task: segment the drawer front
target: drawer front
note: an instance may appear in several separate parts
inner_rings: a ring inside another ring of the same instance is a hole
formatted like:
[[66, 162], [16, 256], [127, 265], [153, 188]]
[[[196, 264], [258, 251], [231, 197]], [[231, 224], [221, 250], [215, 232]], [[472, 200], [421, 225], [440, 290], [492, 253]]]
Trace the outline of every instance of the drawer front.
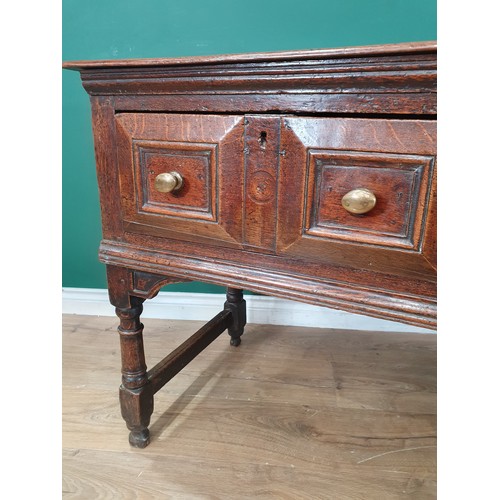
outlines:
[[[319, 118], [283, 118], [281, 138], [284, 154], [280, 167], [278, 242], [278, 252], [284, 255], [306, 256], [327, 262], [394, 274], [425, 277], [435, 276], [435, 224], [436, 122], [423, 121]], [[365, 190], [375, 204], [367, 213], [352, 213], [342, 202], [347, 194], [347, 203], [360, 190]]]
[[182, 240], [205, 241], [218, 245], [241, 246], [241, 208], [242, 190], [241, 186], [243, 137], [243, 117], [235, 116], [124, 113], [116, 115], [116, 122], [121, 199], [125, 231]]
[[[433, 121], [261, 116], [241, 116], [138, 113], [116, 114], [116, 129], [122, 216], [125, 232], [241, 249], [253, 252], [274, 254], [293, 261], [297, 259], [425, 280], [434, 279], [436, 274], [436, 125]], [[376, 202], [371, 210], [362, 214], [350, 212], [342, 202], [346, 195], [360, 189], [369, 190]], [[182, 186], [175, 191], [165, 192], [157, 187], [158, 175], [175, 172], [182, 178]]]

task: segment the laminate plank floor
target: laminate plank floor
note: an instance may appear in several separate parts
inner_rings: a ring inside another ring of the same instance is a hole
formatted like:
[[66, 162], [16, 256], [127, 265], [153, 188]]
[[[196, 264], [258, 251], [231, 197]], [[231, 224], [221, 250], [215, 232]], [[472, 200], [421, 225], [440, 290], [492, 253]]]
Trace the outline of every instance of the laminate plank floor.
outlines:
[[[436, 499], [436, 335], [350, 331], [314, 328], [247, 325], [240, 347], [231, 347], [225, 332], [156, 394], [151, 426], [151, 444], [141, 451], [128, 445], [128, 433], [119, 410], [120, 359], [117, 318], [73, 315], [63, 315], [63, 499], [346, 499]], [[199, 328], [203, 322], [145, 319], [144, 340], [149, 369]]]

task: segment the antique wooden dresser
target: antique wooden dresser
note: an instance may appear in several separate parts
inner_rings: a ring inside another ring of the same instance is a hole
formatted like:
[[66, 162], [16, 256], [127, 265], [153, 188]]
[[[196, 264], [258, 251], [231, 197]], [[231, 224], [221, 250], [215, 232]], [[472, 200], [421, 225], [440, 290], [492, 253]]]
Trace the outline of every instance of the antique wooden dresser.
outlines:
[[[426, 42], [351, 48], [165, 59], [82, 61], [64, 63], [65, 68], [79, 71], [91, 101], [96, 163], [102, 214], [103, 239], [98, 254], [107, 269], [110, 299], [118, 314], [122, 357], [121, 406], [133, 446], [144, 447], [150, 442], [148, 429], [155, 393], [226, 329], [234, 346], [238, 345], [246, 322], [243, 289], [432, 328], [436, 323], [436, 43]], [[149, 371], [146, 366], [140, 318], [143, 300], [152, 298], [164, 284], [194, 280], [228, 286], [223, 311]]]

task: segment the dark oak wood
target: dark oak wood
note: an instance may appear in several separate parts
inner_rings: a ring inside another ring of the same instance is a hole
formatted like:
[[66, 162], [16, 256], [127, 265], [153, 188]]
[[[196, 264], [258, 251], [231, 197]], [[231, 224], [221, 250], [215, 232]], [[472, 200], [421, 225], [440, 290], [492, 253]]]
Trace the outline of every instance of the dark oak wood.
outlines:
[[243, 243], [245, 249], [275, 253], [276, 247], [277, 196], [278, 188], [280, 143], [280, 117], [274, 116], [258, 116], [248, 115], [245, 120], [245, 147], [244, 151], [245, 165], [244, 178]]
[[244, 328], [246, 324], [246, 303], [243, 297], [243, 291], [239, 289], [228, 287], [226, 297], [227, 295], [227, 300], [224, 305], [224, 310], [231, 312], [231, 322], [228, 328], [228, 332], [231, 338], [230, 344], [237, 347], [241, 342], [241, 336], [244, 332]]
[[159, 390], [172, 378], [200, 353], [204, 349], [222, 333], [233, 325], [231, 310], [225, 309], [219, 313], [210, 321], [172, 352], [150, 370], [147, 375], [153, 391], [155, 393]]
[[[284, 151], [281, 162], [280, 209], [278, 220], [279, 251], [286, 254], [301, 255], [361, 268], [403, 275], [435, 278], [435, 255], [428, 259], [428, 248], [423, 248], [423, 218], [428, 227], [436, 228], [435, 213], [428, 217], [431, 185], [435, 181], [436, 125], [435, 121], [338, 118], [289, 118], [283, 118], [282, 145]], [[361, 215], [350, 214], [342, 207], [341, 198], [350, 190], [361, 187], [368, 188], [376, 194], [377, 204], [369, 213]], [[287, 193], [296, 193], [299, 197], [292, 206]], [[436, 247], [429, 236], [424, 243], [432, 248]]]
[[142, 334], [143, 326], [140, 322], [140, 317], [143, 299], [133, 297], [131, 301], [131, 308], [116, 308], [116, 312], [121, 321], [119, 327], [122, 367], [122, 383], [120, 387], [120, 401], [122, 415], [130, 431], [129, 441], [132, 446], [143, 448], [149, 443], [149, 432], [148, 427], [154, 406], [153, 396], [154, 392], [147, 374]]
[[[91, 96], [98, 180], [104, 230], [98, 258], [107, 265], [109, 293], [120, 320], [123, 360], [122, 409], [134, 446], [146, 446], [153, 393], [226, 328], [234, 346], [238, 345], [246, 322], [244, 289], [432, 328], [436, 326], [436, 43], [429, 42], [367, 47], [167, 59], [67, 62], [63, 67], [80, 71], [83, 85]], [[228, 287], [227, 300], [219, 317], [161, 363], [147, 376], [139, 317], [142, 301], [153, 297], [165, 283], [199, 280]], [[340, 203], [346, 192], [360, 188], [372, 190], [378, 200], [372, 211], [362, 215], [349, 214]], [[166, 193], [154, 189], [156, 175], [176, 171], [184, 178], [181, 189]]]
[[[231, 110], [243, 111], [244, 102], [258, 112], [274, 110], [282, 113], [288, 97], [293, 97], [285, 111], [291, 111], [290, 105], [295, 103], [297, 112], [325, 112], [388, 113], [436, 113], [436, 46], [434, 42], [351, 48], [204, 57], [110, 61], [79, 61], [66, 63], [63, 67], [81, 71], [84, 86], [90, 94], [139, 97], [174, 96], [179, 98], [142, 101], [154, 103], [155, 110], [167, 106], [170, 111], [188, 110], [227, 112]], [[294, 94], [311, 94], [305, 99]], [[287, 96], [284, 101], [275, 100], [283, 95]], [[122, 105], [130, 107], [130, 103], [122, 101]], [[193, 100], [197, 93], [202, 98]]]
[[[125, 231], [147, 234], [154, 232], [167, 237], [197, 241], [201, 238], [241, 246], [241, 181], [243, 166], [242, 148], [244, 131], [243, 117], [215, 115], [189, 115], [138, 113], [116, 114], [118, 167], [121, 198]], [[184, 179], [183, 187], [175, 193], [160, 193], [154, 189], [154, 179], [159, 173], [178, 171]]]
[[[290, 51], [268, 52], [181, 57], [177, 58], [154, 58], [89, 61], [88, 60], [63, 62], [63, 68], [79, 70], [111, 68], [141, 68], [167, 66], [197, 66], [205, 64], [244, 63], [269, 62], [274, 64], [285, 61], [296, 62], [332, 58], [339, 60], [348, 57], [373, 56], [381, 56], [385, 57], [411, 54], [416, 55], [421, 54], [425, 56], [436, 52], [436, 42], [432, 41], [425, 42], [410, 42], [394, 44], [384, 44], [354, 47], [347, 47]], [[397, 58], [393, 60], [400, 62]]]

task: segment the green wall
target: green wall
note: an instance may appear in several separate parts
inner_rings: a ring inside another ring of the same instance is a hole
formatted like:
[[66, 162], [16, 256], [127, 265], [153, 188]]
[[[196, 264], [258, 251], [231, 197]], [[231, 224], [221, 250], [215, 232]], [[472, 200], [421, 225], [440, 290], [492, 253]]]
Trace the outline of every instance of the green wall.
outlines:
[[[186, 56], [229, 53], [320, 48], [430, 40], [436, 40], [436, 0], [269, 0], [265, 1], [209, 0], [180, 1], [164, 0], [63, 0], [63, 60]], [[77, 72], [63, 71], [63, 198], [63, 287], [106, 288], [105, 266], [97, 261], [97, 251], [101, 235], [99, 208], [94, 162], [89, 99], [82, 86]], [[169, 291], [221, 292], [222, 288], [199, 283], [168, 286]]]

